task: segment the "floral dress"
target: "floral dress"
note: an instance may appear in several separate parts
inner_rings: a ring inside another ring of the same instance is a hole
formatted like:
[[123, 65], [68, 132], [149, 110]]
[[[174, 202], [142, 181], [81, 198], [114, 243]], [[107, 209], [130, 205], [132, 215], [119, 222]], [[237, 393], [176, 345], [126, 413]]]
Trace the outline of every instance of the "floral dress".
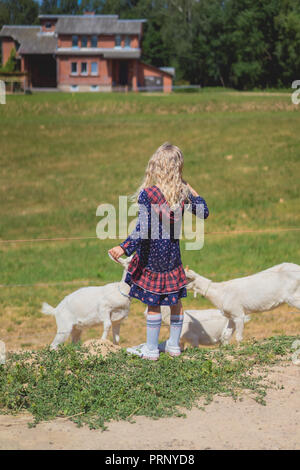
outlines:
[[[179, 240], [179, 233], [184, 206], [184, 202], [175, 211], [171, 211], [169, 206], [159, 188], [155, 185], [141, 191], [138, 198], [139, 208], [139, 215], [137, 224], [135, 229], [124, 242], [120, 244], [128, 257], [136, 251], [129, 265], [125, 280], [131, 287], [129, 296], [140, 300], [144, 303], [153, 306], [177, 304], [180, 298], [187, 296], [186, 287], [187, 281], [181, 259]], [[189, 193], [188, 210], [203, 218], [208, 218], [209, 212], [205, 200], [199, 196], [196, 197]], [[200, 214], [196, 210], [197, 206], [201, 208]]]

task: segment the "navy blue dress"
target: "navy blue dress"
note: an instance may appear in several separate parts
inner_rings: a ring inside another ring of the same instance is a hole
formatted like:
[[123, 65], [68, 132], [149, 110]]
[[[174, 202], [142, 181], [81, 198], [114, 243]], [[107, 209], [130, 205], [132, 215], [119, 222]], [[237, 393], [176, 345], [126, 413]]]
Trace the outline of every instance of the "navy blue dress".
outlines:
[[184, 202], [176, 211], [171, 211], [160, 189], [155, 185], [141, 191], [138, 199], [139, 207], [139, 213], [138, 222], [135, 229], [121, 245], [128, 256], [136, 252], [129, 265], [125, 280], [131, 287], [129, 296], [139, 299], [144, 303], [153, 306], [177, 304], [180, 298], [187, 296], [186, 287], [187, 281], [181, 259], [179, 239], [181, 220], [184, 210], [184, 204], [189, 204], [188, 210], [202, 218], [208, 218], [209, 212], [205, 200], [199, 196], [195, 197], [190, 192], [188, 201]]

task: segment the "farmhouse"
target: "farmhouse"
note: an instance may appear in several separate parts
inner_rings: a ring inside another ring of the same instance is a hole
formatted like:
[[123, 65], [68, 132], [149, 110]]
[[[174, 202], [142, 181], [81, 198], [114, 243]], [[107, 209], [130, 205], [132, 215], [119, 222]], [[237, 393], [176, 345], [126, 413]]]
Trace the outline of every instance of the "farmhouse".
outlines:
[[128, 90], [137, 91], [146, 87], [154, 89], [160, 89], [166, 92], [171, 91], [172, 85], [173, 71], [167, 68], [162, 69], [147, 65], [141, 61], [141, 46], [143, 19], [129, 20], [119, 19], [118, 15], [97, 15], [93, 13], [86, 13], [82, 15], [39, 15], [40, 25], [34, 26], [4, 25], [0, 33], [0, 38], [2, 46], [2, 64], [6, 63], [13, 47], [17, 52], [16, 57], [19, 71], [26, 73], [25, 88], [57, 88], [63, 91], [97, 91]]

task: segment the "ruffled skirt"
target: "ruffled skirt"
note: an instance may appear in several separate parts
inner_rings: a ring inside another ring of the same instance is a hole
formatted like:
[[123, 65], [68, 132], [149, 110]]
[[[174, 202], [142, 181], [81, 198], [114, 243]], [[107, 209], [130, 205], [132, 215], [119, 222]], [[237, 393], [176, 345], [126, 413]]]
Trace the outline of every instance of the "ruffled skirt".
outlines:
[[168, 305], [168, 306], [177, 304], [180, 299], [187, 296], [187, 291], [185, 287], [181, 288], [177, 291], [169, 293], [157, 293], [151, 292], [133, 283], [131, 277], [131, 273], [126, 274], [125, 282], [131, 286], [129, 294], [130, 297], [135, 298], [139, 300], [148, 305], [156, 306], [163, 305]]

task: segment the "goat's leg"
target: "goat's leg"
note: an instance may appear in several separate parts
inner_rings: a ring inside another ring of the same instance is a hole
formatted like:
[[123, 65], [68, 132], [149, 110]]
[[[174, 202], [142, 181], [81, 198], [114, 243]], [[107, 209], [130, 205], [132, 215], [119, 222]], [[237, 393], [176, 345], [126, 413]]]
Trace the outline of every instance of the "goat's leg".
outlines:
[[79, 342], [81, 337], [82, 331], [81, 329], [76, 326], [73, 326], [71, 333], [72, 342], [75, 343], [75, 344]]
[[113, 343], [115, 344], [119, 344], [120, 338], [120, 330], [121, 322], [113, 322], [112, 325]]
[[225, 345], [229, 344], [229, 342], [235, 331], [235, 325], [232, 319], [230, 318], [229, 318], [226, 326], [223, 331], [221, 335], [220, 341], [221, 345]]
[[102, 340], [106, 340], [109, 333], [110, 328], [112, 325], [111, 319], [110, 318], [110, 314], [108, 314], [104, 320], [104, 322], [103, 320], [104, 326], [103, 333], [101, 338]]
[[224, 312], [226, 316], [229, 316], [233, 322], [235, 327], [235, 337], [237, 342], [239, 343], [243, 340], [244, 320], [244, 316], [245, 316], [243, 311], [237, 312], [239, 311], [234, 311], [236, 312], [229, 312], [231, 313]]
[[67, 340], [72, 331], [72, 329], [68, 330], [70, 331], [61, 331], [63, 332], [58, 331], [53, 341], [50, 346], [50, 349], [53, 350], [57, 349], [58, 346], [63, 343]]
[[223, 332], [220, 339], [220, 343], [223, 345], [225, 345], [229, 344], [229, 342], [233, 334], [234, 330], [233, 328], [229, 328], [227, 327]]
[[101, 340], [106, 340], [109, 333], [110, 328], [112, 324], [110, 320], [106, 320], [105, 322], [104, 320], [104, 330], [102, 335]]
[[57, 326], [57, 332], [55, 337], [53, 341], [50, 346], [50, 349], [55, 349], [59, 346], [58, 345], [63, 343], [67, 340], [71, 333], [73, 328], [73, 324], [72, 315], [71, 313], [68, 309], [64, 308], [60, 308], [62, 309], [58, 309], [55, 315]]
[[236, 334], [235, 333], [236, 340], [239, 344], [243, 339], [244, 321], [243, 317], [237, 317], [239, 318], [234, 318], [233, 320], [235, 324]]

